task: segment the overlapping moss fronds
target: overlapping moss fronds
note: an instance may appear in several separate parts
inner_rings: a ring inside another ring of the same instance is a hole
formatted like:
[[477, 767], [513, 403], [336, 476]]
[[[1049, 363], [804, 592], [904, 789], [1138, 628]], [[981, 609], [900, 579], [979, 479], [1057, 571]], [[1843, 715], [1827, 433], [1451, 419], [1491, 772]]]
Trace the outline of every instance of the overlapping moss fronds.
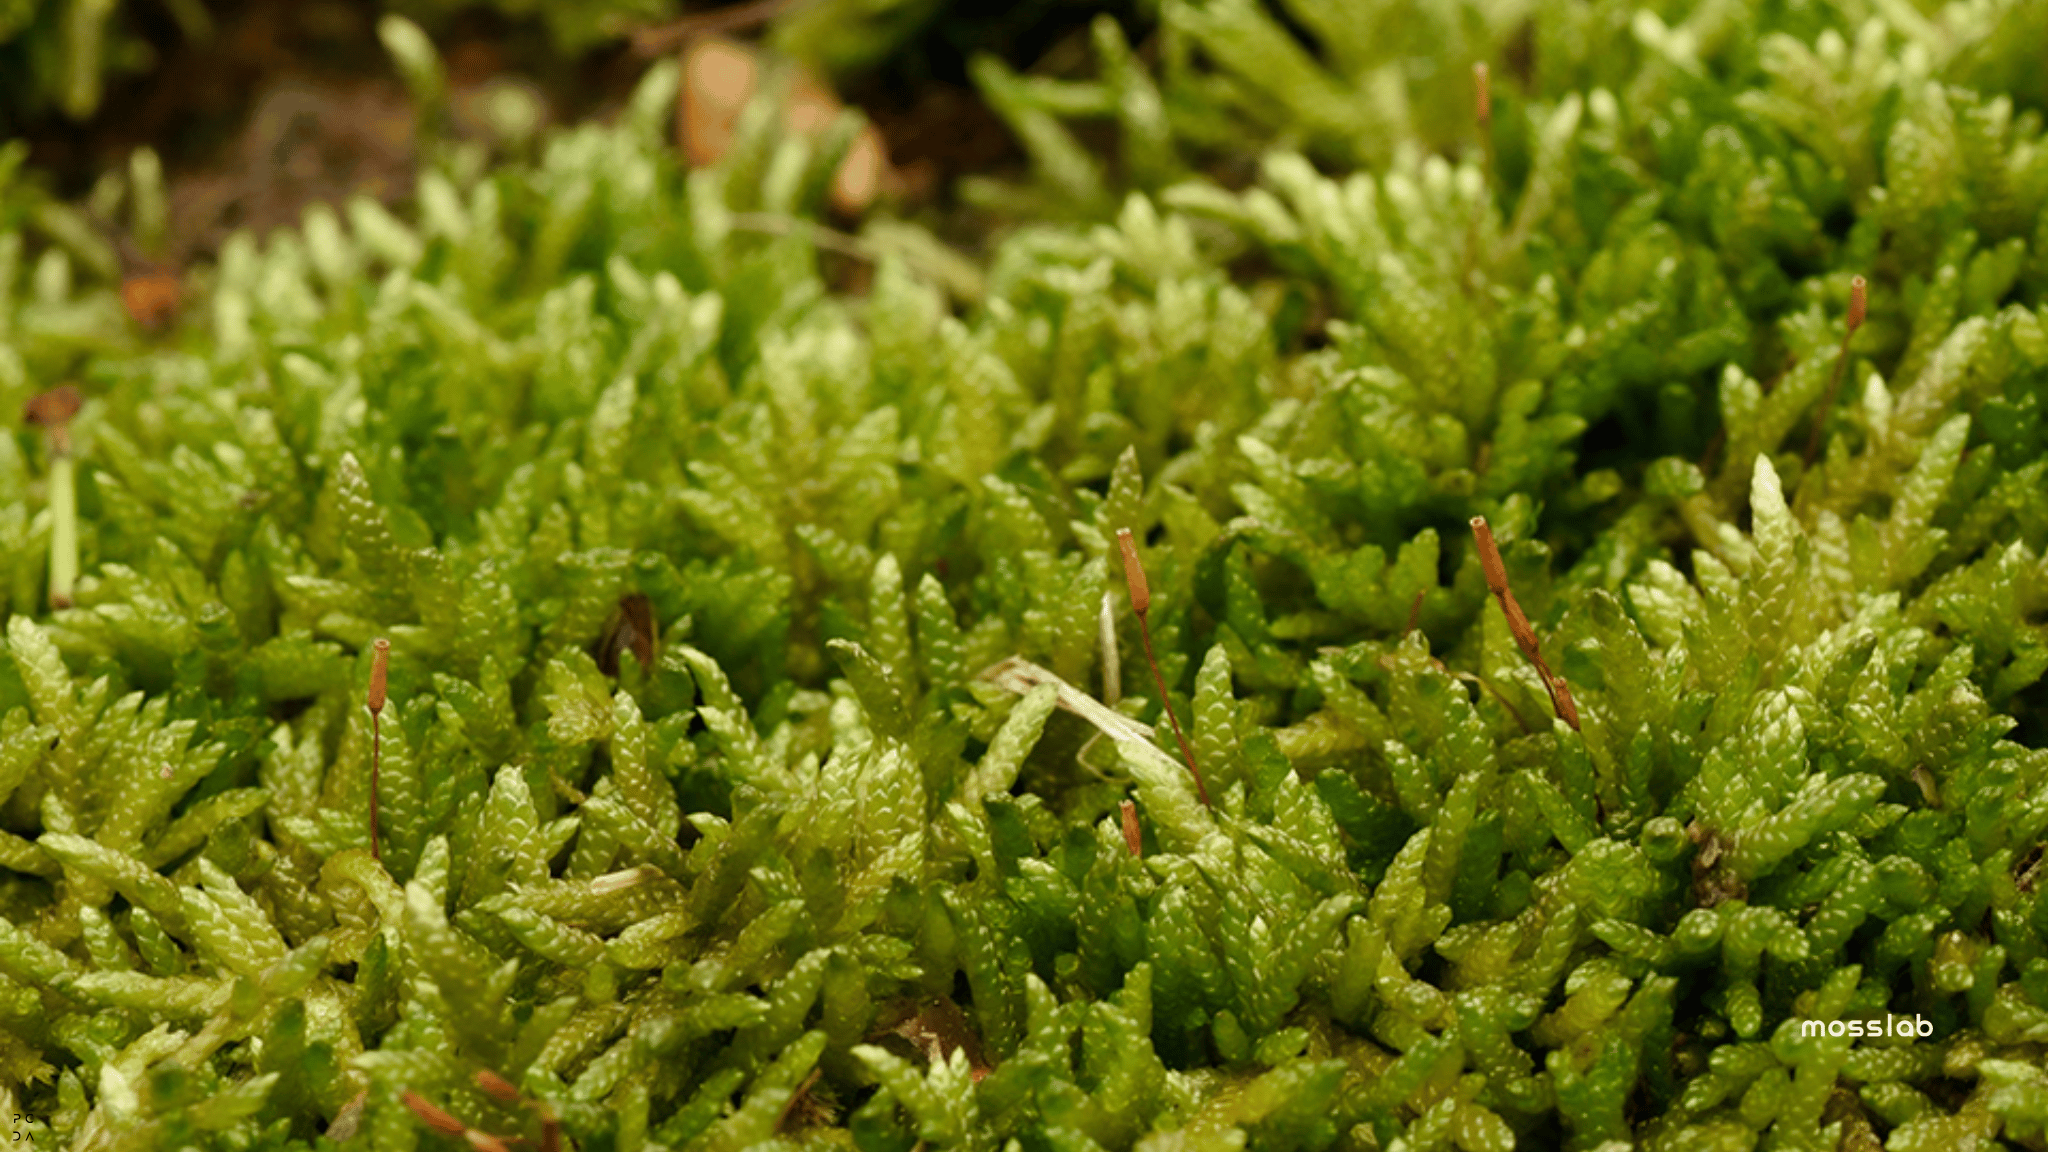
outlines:
[[[2003, 94], [2020, 13], [1673, 10], [1627, 18], [1623, 51], [1600, 51], [1613, 5], [1530, 9], [1538, 74], [1494, 68], [1494, 163], [1389, 114], [1392, 81], [1310, 122], [1285, 64], [1248, 5], [1169, 7], [1207, 57], [1169, 56], [1158, 88], [1106, 28], [1098, 41], [1130, 172], [1164, 175], [1120, 200], [1059, 118], [1103, 109], [1083, 92], [987, 73], [1040, 164], [1030, 196], [1090, 222], [1019, 227], [994, 250], [983, 303], [959, 317], [927, 276], [936, 242], [905, 224], [871, 225], [872, 291], [835, 295], [804, 229], [735, 226], [816, 215], [837, 157], [756, 114], [718, 167], [684, 172], [663, 144], [675, 73], [657, 68], [617, 123], [559, 132], [530, 166], [428, 173], [405, 220], [364, 199], [232, 245], [167, 343], [131, 334], [106, 282], [0, 210], [0, 409], [73, 376], [90, 399], [72, 426], [82, 566], [73, 608], [48, 611], [46, 457], [26, 432], [0, 442], [0, 1106], [45, 1142], [89, 1148], [446, 1147], [423, 1125], [539, 1142], [545, 1115], [578, 1147], [1370, 1148], [2041, 1147], [2048, 1118], [2048, 769], [2037, 693], [2048, 655], [2042, 443], [2048, 168], [2038, 107]], [[1233, 136], [1204, 132], [1200, 93], [1309, 147], [1266, 152], [1243, 188], [1183, 177]], [[1172, 752], [1114, 541], [1144, 541], [1151, 638], [1213, 807]], [[1857, 275], [1870, 287], [1841, 408], [1821, 412]], [[379, 854], [371, 854], [371, 645], [391, 641], [378, 743]], [[1896, 1013], [1927, 1020], [1931, 1036], [1853, 1039], [1801, 1028]], [[1410, 66], [1360, 55], [1303, 5], [1345, 78]], [[1483, 515], [1499, 548], [1497, 582], [1467, 531]], [[1119, 684], [1102, 685], [1105, 593]], [[1526, 638], [1488, 593], [1510, 583]]]

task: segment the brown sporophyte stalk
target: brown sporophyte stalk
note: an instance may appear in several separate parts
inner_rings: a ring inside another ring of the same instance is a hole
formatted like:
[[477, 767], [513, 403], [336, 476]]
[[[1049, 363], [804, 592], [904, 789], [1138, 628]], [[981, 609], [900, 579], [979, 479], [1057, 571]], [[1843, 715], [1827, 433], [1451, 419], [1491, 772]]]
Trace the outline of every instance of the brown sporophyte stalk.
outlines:
[[374, 640], [374, 652], [366, 703], [372, 718], [372, 756], [370, 790], [370, 834], [373, 857], [381, 860], [379, 840], [378, 796], [381, 753], [381, 713], [386, 700], [389, 653], [389, 640], [381, 637]]
[[[508, 1107], [526, 1106], [537, 1115], [541, 1124], [541, 1134], [538, 1146], [541, 1152], [559, 1152], [561, 1145], [560, 1121], [552, 1108], [543, 1100], [525, 1097], [516, 1086], [494, 1071], [480, 1068], [475, 1074], [474, 1081], [478, 1088], [502, 1105]], [[522, 1138], [512, 1142], [523, 1144], [528, 1142]]]
[[416, 1092], [408, 1091], [401, 1096], [402, 1103], [419, 1118], [424, 1125], [438, 1134], [461, 1141], [478, 1152], [510, 1152], [509, 1145], [499, 1138], [470, 1128], [454, 1115], [435, 1105]]
[[1851, 280], [1850, 301], [1845, 319], [1844, 332], [1828, 387], [1816, 410], [1812, 427], [1802, 458], [1803, 465], [1810, 466], [1819, 450], [1828, 414], [1833, 410], [1849, 360], [1849, 343], [1864, 321], [1867, 309], [1867, 283], [1865, 277], [1858, 275]]
[[1147, 615], [1150, 605], [1149, 587], [1131, 530], [1125, 527], [1117, 532], [1133, 609], [1138, 618], [1147, 658], [1159, 690], [1161, 701], [1187, 765], [1195, 781], [1199, 797], [1206, 808], [1212, 806], [1204, 781], [1191, 748], [1174, 711], [1163, 676], [1153, 651]]
[[1581, 727], [1575, 703], [1564, 679], [1551, 671], [1541, 655], [1535, 633], [1512, 593], [1504, 564], [1486, 519], [1481, 516], [1472, 518], [1470, 522], [1488, 587], [1501, 606], [1512, 634], [1523, 655], [1536, 669], [1546, 688], [1557, 716], [1576, 731]]

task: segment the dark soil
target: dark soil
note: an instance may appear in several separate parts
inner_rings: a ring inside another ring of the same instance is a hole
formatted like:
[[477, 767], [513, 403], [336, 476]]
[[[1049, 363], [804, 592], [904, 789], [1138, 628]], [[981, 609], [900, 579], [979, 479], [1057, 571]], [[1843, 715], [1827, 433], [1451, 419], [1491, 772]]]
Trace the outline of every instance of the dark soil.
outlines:
[[[261, 233], [299, 221], [307, 204], [367, 193], [392, 204], [410, 198], [415, 166], [415, 114], [374, 30], [384, 5], [360, 0], [207, 0], [215, 28], [203, 41], [188, 38], [160, 5], [123, 4], [130, 31], [150, 43], [158, 64], [146, 73], [109, 77], [106, 98], [94, 119], [76, 125], [49, 108], [27, 123], [10, 123], [0, 108], [0, 135], [19, 135], [31, 144], [31, 163], [68, 200], [82, 196], [103, 173], [123, 170], [133, 148], [148, 144], [162, 157], [170, 184], [171, 241], [152, 263], [171, 270], [210, 256], [231, 231], [247, 227]], [[873, 118], [906, 182], [911, 209], [952, 234], [976, 223], [955, 218], [949, 190], [965, 172], [1010, 174], [1023, 167], [1017, 144], [967, 80], [967, 62], [976, 52], [994, 52], [1018, 69], [1086, 60], [1087, 22], [1099, 8], [1060, 0], [1018, 0], [1000, 5], [955, 4], [905, 49], [867, 74], [841, 79], [842, 95]], [[554, 54], [540, 26], [478, 8], [428, 30], [444, 55], [454, 108], [482, 82], [510, 75], [530, 81], [556, 123], [606, 115], [620, 106], [649, 61], [626, 40], [575, 61]], [[758, 40], [775, 6], [736, 4], [696, 9], [687, 19], [719, 23], [718, 34]]]

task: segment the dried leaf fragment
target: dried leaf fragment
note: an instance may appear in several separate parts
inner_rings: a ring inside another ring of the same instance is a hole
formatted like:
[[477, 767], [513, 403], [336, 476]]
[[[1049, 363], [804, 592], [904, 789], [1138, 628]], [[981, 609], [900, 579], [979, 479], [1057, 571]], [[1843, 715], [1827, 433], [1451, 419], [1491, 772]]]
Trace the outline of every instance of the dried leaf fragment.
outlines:
[[[736, 41], [703, 36], [682, 51], [683, 77], [678, 97], [677, 129], [680, 147], [693, 167], [714, 164], [730, 150], [742, 111], [760, 88], [763, 68], [754, 50]], [[870, 205], [878, 194], [896, 180], [881, 133], [871, 123], [862, 127], [841, 162], [828, 195], [833, 209], [846, 215], [858, 215]], [[832, 91], [812, 77], [799, 73], [792, 85], [784, 111], [784, 126], [792, 132], [816, 136], [828, 129], [844, 109]]]

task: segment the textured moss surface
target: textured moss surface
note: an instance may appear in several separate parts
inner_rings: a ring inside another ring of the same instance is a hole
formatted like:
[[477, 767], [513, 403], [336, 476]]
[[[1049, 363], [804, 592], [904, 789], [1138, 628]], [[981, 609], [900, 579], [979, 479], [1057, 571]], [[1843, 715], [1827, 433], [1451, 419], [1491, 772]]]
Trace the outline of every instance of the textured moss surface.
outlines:
[[[850, 238], [815, 223], [850, 120], [819, 137], [782, 137], [764, 104], [717, 166], [687, 172], [667, 144], [676, 73], [658, 66], [616, 121], [557, 131], [526, 161], [449, 149], [401, 219], [367, 200], [307, 211], [302, 228], [231, 241], [164, 335], [133, 325], [88, 231], [11, 174], [0, 185], [0, 414], [69, 379], [88, 397], [71, 427], [81, 571], [73, 607], [50, 610], [51, 444], [20, 424], [0, 446], [0, 1119], [44, 1147], [458, 1147], [430, 1125], [541, 1141], [544, 1110], [577, 1148], [1399, 1148], [2043, 1148], [2048, 1115], [2048, 741], [2043, 392], [2048, 386], [2048, 184], [2038, 4], [1290, 4], [1293, 32], [1247, 0], [1163, 5], [1149, 65], [1104, 21], [1091, 80], [1048, 81], [981, 64], [977, 79], [1031, 153], [1028, 179], [966, 188], [1003, 226], [983, 257], [881, 216]], [[1142, 542], [1158, 660], [1215, 802], [1203, 806], [1166, 730], [1114, 543], [1125, 527]], [[1467, 523], [1488, 517], [1516, 596], [1581, 719], [1565, 726], [1489, 590]], [[392, 646], [377, 752], [380, 860], [370, 850], [370, 652]], [[1927, 1036], [1831, 1037], [1801, 1025], [1924, 1020]], [[819, 243], [874, 269], [860, 294], [831, 289]], [[1853, 276], [1869, 294], [1831, 405]], [[1473, 61], [1492, 62], [1491, 121], [1473, 126]]]

